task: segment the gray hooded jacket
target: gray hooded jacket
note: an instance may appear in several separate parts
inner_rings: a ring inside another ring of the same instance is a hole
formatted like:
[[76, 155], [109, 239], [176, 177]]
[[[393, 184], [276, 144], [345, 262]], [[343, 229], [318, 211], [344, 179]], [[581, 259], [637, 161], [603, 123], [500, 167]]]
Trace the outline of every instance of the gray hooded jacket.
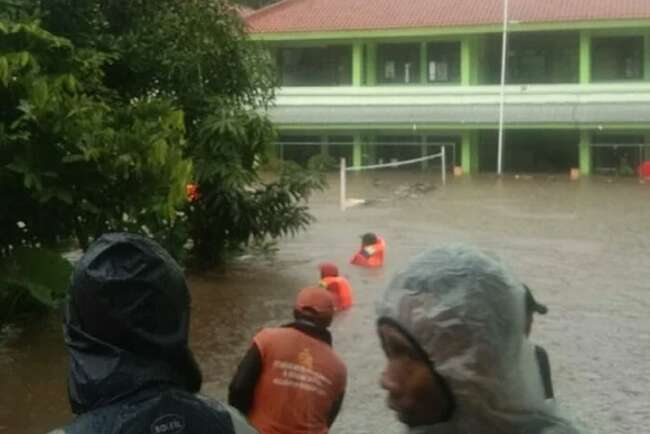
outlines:
[[393, 278], [378, 306], [379, 320], [396, 323], [418, 343], [427, 355], [436, 372], [445, 380], [455, 400], [455, 408], [450, 421], [439, 425], [413, 428], [413, 434], [574, 434], [580, 432], [558, 414], [554, 408], [545, 403], [543, 389], [535, 359], [534, 348], [524, 335], [525, 295], [523, 284], [496, 258], [464, 245], [453, 245], [429, 250], [413, 259], [405, 269]]

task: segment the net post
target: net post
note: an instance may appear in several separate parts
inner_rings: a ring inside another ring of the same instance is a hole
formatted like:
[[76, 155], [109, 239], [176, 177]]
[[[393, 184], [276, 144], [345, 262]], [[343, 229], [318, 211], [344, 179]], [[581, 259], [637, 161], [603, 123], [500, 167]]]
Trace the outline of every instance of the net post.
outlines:
[[446, 154], [445, 145], [441, 146], [441, 170], [442, 184], [446, 186]]
[[346, 195], [346, 159], [341, 157], [340, 164], [340, 207], [341, 211], [345, 211]]

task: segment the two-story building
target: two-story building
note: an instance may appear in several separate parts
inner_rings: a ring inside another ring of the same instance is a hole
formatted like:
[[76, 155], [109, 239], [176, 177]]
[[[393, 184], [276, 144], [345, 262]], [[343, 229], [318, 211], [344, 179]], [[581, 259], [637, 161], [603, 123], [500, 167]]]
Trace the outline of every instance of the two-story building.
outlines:
[[[321, 152], [336, 157], [345, 156], [355, 165], [383, 160], [411, 158], [430, 153], [440, 144], [445, 144], [455, 163], [467, 173], [496, 172], [502, 62], [503, 0], [285, 0], [250, 14], [246, 20], [252, 38], [265, 42], [276, 60], [282, 85], [270, 114], [280, 133], [280, 150], [284, 157], [301, 160]], [[504, 171], [551, 172], [579, 168], [582, 174], [636, 167], [641, 160], [650, 159], [650, 74], [650, 0], [509, 0], [504, 107], [505, 137], [503, 159]]]

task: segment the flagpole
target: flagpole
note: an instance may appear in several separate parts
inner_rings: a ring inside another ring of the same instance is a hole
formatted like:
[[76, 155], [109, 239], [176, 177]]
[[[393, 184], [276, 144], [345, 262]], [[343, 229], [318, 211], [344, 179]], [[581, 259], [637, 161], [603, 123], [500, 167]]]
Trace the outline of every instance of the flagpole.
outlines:
[[501, 83], [500, 92], [499, 115], [498, 145], [497, 170], [497, 174], [500, 176], [503, 172], [503, 157], [504, 135], [504, 119], [505, 97], [505, 92], [507, 65], [508, 31], [509, 9], [509, 0], [504, 0], [503, 15], [502, 51], [501, 68]]

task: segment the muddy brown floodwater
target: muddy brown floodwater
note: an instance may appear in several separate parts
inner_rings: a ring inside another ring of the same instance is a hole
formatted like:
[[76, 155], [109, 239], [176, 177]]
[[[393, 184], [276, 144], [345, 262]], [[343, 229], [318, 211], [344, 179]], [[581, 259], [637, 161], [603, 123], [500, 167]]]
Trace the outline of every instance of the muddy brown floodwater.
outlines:
[[[536, 320], [532, 338], [547, 348], [551, 358], [556, 391], [561, 406], [591, 432], [606, 434], [641, 434], [649, 432], [650, 396], [650, 187], [634, 180], [597, 178], [571, 183], [563, 177], [543, 177], [452, 179], [445, 188], [432, 188], [435, 174], [390, 172], [350, 177], [349, 196], [370, 199], [369, 203], [340, 212], [338, 206], [338, 182], [332, 177], [331, 189], [315, 196], [310, 205], [318, 221], [305, 233], [280, 243], [281, 250], [273, 262], [237, 262], [224, 271], [189, 277], [193, 295], [192, 344], [205, 374], [204, 394], [225, 399], [228, 381], [255, 331], [290, 319], [292, 299], [299, 288], [317, 282], [317, 263], [333, 259], [350, 279], [357, 299], [354, 308], [336, 318], [333, 328], [335, 347], [349, 366], [349, 388], [343, 411], [333, 429], [334, 434], [397, 433], [401, 429], [384, 405], [384, 394], [377, 385], [383, 361], [374, 329], [374, 303], [391, 274], [415, 254], [429, 246], [451, 241], [464, 241], [495, 250], [533, 288], [538, 299], [549, 306], [549, 314]], [[62, 341], [59, 317], [55, 317], [27, 326], [0, 349], [0, 434], [40, 434], [70, 419], [65, 384], [67, 361]], [[384, 235], [388, 243], [387, 268], [370, 272], [346, 265], [358, 242], [358, 236], [369, 229]]]

